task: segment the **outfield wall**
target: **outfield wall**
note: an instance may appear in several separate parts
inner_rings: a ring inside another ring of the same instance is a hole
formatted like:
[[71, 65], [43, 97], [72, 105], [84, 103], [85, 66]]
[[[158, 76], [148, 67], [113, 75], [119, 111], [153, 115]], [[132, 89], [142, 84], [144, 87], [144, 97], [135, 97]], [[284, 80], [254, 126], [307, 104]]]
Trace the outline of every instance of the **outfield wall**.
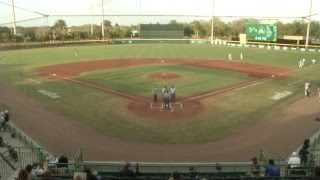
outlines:
[[114, 40], [113, 39], [112, 44], [198, 44], [217, 45], [221, 46], [240, 47], [254, 48], [265, 49], [269, 49], [291, 51], [313, 52], [320, 52], [320, 46], [309, 46], [309, 48], [305, 48], [304, 45], [279, 44], [275, 43], [261, 43], [255, 42], [253, 43], [247, 42], [247, 44], [240, 44], [239, 41], [214, 41], [199, 39], [176, 39], [172, 40], [164, 39], [146, 39], [138, 40], [128, 39], [124, 39], [122, 40]]

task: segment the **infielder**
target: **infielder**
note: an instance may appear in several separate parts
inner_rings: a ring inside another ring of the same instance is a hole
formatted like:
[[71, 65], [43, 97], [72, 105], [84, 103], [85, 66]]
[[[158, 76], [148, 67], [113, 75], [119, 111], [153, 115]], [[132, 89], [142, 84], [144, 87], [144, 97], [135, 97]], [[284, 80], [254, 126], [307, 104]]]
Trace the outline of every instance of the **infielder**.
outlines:
[[228, 57], [229, 61], [232, 61], [232, 54], [230, 53]]
[[302, 68], [304, 66], [305, 60], [306, 59], [302, 59]]

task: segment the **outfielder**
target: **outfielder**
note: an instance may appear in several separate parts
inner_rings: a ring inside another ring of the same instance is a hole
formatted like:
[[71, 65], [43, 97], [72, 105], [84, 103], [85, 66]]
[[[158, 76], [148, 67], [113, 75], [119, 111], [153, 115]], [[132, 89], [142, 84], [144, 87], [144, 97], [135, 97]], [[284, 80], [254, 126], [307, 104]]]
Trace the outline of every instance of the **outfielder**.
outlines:
[[312, 64], [315, 64], [315, 61], [317, 60], [313, 59], [312, 62]]
[[77, 49], [75, 52], [75, 56], [78, 56]]
[[243, 54], [241, 52], [240, 56], [240, 60], [243, 60]]
[[230, 53], [228, 57], [229, 61], [232, 61], [232, 54]]

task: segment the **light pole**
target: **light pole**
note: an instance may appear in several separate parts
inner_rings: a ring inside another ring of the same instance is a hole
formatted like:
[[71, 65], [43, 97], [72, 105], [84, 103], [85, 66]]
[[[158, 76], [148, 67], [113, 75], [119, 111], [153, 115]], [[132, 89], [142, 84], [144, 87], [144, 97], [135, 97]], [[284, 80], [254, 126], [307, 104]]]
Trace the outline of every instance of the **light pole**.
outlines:
[[103, 41], [105, 36], [104, 35], [104, 0], [102, 0], [102, 37]]
[[13, 21], [14, 29], [14, 35], [16, 35], [16, 22], [15, 15], [14, 4], [14, 0], [12, 0], [13, 16], [14, 23]]
[[312, 10], [312, 0], [310, 0], [310, 10], [308, 24], [307, 28], [306, 43], [305, 48], [309, 47], [308, 46], [309, 35], [310, 27], [311, 16]]
[[213, 20], [214, 16], [214, 0], [212, 0], [212, 17], [211, 30], [211, 42], [213, 45], [213, 32], [214, 26], [213, 28], [214, 22]]

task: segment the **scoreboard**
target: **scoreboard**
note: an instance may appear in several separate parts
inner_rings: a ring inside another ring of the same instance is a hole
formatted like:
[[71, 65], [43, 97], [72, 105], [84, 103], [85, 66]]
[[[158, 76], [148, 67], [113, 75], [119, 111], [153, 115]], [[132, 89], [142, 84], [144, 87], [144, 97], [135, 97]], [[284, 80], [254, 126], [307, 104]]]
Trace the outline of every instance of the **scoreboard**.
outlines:
[[257, 41], [269, 41], [276, 42], [277, 40], [277, 25], [273, 24], [246, 24], [246, 40]]

